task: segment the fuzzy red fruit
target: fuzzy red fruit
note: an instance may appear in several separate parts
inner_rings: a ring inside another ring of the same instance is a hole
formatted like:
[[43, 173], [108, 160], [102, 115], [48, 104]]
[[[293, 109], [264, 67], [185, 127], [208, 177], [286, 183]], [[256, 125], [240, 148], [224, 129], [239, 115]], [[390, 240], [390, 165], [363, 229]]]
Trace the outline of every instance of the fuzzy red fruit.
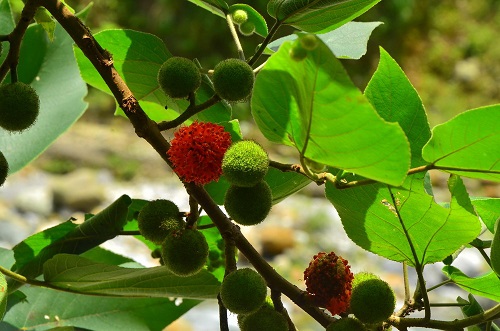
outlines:
[[340, 314], [348, 310], [351, 293], [353, 276], [347, 261], [333, 252], [329, 253], [321, 252], [314, 256], [308, 267], [304, 272], [304, 279], [307, 287], [307, 291], [313, 301], [317, 306], [326, 308], [334, 315]]
[[203, 185], [215, 180], [218, 180], [222, 173], [221, 165], [224, 154], [231, 144], [231, 134], [225, 131], [223, 126], [207, 122], [194, 122], [190, 126], [182, 127], [174, 134], [174, 138], [171, 142], [171, 146], [167, 153], [173, 165], [173, 170], [186, 182], [193, 182], [199, 185]]

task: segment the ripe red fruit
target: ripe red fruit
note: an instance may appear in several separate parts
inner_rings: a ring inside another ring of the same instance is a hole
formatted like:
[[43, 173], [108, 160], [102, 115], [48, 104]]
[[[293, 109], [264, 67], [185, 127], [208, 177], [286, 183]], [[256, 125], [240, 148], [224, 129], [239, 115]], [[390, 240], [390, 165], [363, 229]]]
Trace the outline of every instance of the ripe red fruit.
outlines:
[[340, 314], [348, 310], [351, 294], [353, 275], [348, 264], [348, 261], [337, 255], [333, 252], [329, 253], [321, 252], [314, 256], [308, 267], [304, 272], [304, 279], [307, 287], [307, 291], [314, 303], [320, 307], [326, 308], [334, 315]]
[[224, 154], [231, 144], [231, 134], [225, 131], [223, 126], [207, 122], [194, 122], [190, 126], [182, 127], [175, 133], [174, 138], [171, 142], [171, 146], [167, 153], [173, 165], [173, 169], [185, 182], [193, 182], [200, 185], [206, 184], [214, 180], [218, 180], [222, 173], [222, 161]]

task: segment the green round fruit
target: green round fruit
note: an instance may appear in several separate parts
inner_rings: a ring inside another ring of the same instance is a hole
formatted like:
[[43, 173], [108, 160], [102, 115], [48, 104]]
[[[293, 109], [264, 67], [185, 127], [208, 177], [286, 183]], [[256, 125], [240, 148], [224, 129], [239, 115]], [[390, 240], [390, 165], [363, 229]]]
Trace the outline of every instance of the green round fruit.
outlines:
[[394, 292], [390, 286], [384, 280], [373, 278], [354, 283], [353, 285], [350, 306], [351, 311], [362, 323], [371, 324], [383, 322], [393, 314], [396, 300]]
[[232, 14], [231, 13], [233, 22], [238, 25], [245, 23], [248, 19], [248, 15], [247, 11], [241, 9], [237, 9]]
[[0, 150], [0, 185], [1, 187], [4, 183], [7, 177], [9, 170], [9, 165], [3, 153]]
[[342, 318], [331, 324], [326, 328], [326, 331], [365, 331], [367, 330], [363, 323], [362, 323], [358, 320], [357, 319], [348, 317], [349, 318]]
[[20, 82], [4, 85], [0, 87], [0, 126], [6, 130], [11, 131], [22, 131], [28, 128], [34, 124], [39, 114], [40, 104], [39, 98], [35, 90], [30, 85]]
[[263, 277], [255, 271], [249, 268], [242, 268], [229, 273], [224, 279], [220, 288], [220, 297], [225, 307], [230, 311], [236, 314], [247, 314], [255, 311], [261, 307], [265, 301], [267, 292], [267, 286]]
[[231, 145], [224, 155], [222, 163], [222, 172], [226, 179], [233, 185], [244, 187], [251, 187], [262, 181], [267, 173], [269, 166], [269, 158], [267, 152], [256, 142], [249, 140], [242, 140]]
[[244, 36], [248, 36], [252, 35], [255, 31], [255, 27], [256, 28], [254, 23], [250, 21], [247, 21], [239, 25], [239, 29], [240, 33]]
[[173, 231], [168, 234], [162, 245], [162, 255], [164, 264], [173, 274], [184, 277], [193, 275], [199, 272], [204, 266], [207, 261], [209, 249], [207, 242], [203, 234], [199, 231], [195, 229], [186, 229], [182, 231]]
[[248, 314], [242, 315], [238, 315], [238, 324], [241, 331], [288, 331], [288, 323], [282, 314], [277, 311], [271, 306], [265, 304], [255, 312]]
[[251, 94], [253, 88], [255, 77], [252, 68], [244, 61], [235, 58], [231, 58], [220, 62], [215, 66], [212, 79], [213, 81], [215, 92], [222, 98], [228, 101], [238, 101], [243, 100]]
[[308, 51], [311, 51], [317, 48], [319, 44], [319, 38], [314, 34], [307, 34], [305, 35], [300, 37], [299, 40], [300, 43], [303, 48]]
[[141, 209], [137, 218], [140, 233], [147, 239], [157, 244], [161, 244], [165, 239], [169, 232], [173, 230], [181, 230], [184, 226], [184, 222], [182, 218], [178, 207], [172, 201], [160, 199], [150, 202]]
[[291, 59], [298, 62], [302, 61], [307, 57], [308, 53], [308, 51], [301, 46], [299, 42], [295, 41], [290, 49], [289, 54]]
[[194, 92], [201, 86], [201, 74], [199, 69], [194, 62], [189, 59], [182, 57], [172, 57], [164, 62], [159, 71], [157, 76], [158, 82], [163, 91], [169, 96], [173, 98], [185, 98], [189, 96], [189, 94]]
[[232, 185], [230, 187], [227, 191], [225, 196], [224, 207], [231, 218], [240, 225], [254, 225], [260, 223], [266, 218], [270, 211], [272, 206], [272, 194], [269, 186], [266, 182], [262, 181], [252, 187], [243, 187]]

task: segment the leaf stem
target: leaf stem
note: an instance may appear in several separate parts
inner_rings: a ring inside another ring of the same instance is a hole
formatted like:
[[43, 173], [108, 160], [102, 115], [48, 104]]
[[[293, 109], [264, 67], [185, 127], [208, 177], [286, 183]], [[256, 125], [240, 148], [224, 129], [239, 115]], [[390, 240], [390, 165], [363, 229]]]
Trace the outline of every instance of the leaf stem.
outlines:
[[449, 280], [446, 280], [438, 284], [427, 289], [427, 292], [429, 292], [440, 287], [453, 282], [451, 279], [447, 279]]
[[[427, 292], [425, 289], [425, 280], [423, 274], [423, 266], [420, 262], [411, 238], [407, 229], [403, 221], [397, 204], [394, 195], [390, 186], [387, 187], [391, 195], [391, 199], [401, 226], [406, 237], [412, 253], [418, 278], [418, 283], [417, 290], [420, 294], [424, 302], [425, 317], [424, 318], [425, 320], [429, 320], [431, 316], [431, 312]], [[415, 300], [416, 302], [419, 300]]]
[[233, 21], [230, 13], [226, 13], [226, 20], [230, 31], [236, 46], [239, 57], [241, 60], [245, 61], [245, 55], [235, 27], [235, 25]]

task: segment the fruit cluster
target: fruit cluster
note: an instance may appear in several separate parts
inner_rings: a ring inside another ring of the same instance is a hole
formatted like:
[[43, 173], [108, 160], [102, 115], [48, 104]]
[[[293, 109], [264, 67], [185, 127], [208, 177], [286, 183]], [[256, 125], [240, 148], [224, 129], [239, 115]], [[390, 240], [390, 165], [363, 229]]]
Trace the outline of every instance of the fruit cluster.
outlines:
[[232, 219], [239, 224], [244, 225], [254, 225], [260, 223], [266, 218], [272, 207], [272, 194], [269, 185], [263, 180], [269, 168], [269, 159], [267, 154], [260, 145], [253, 141], [249, 140], [244, 140], [235, 143], [227, 150], [222, 161], [222, 172], [225, 177], [231, 184], [225, 195], [224, 206], [227, 212]]
[[157, 244], [161, 244], [161, 253], [162, 263], [174, 274], [180, 276], [188, 276], [196, 274], [204, 267], [207, 262], [209, 250], [207, 241], [202, 233], [195, 229], [187, 228], [182, 216], [177, 206], [172, 202], [168, 200], [161, 199], [150, 202], [141, 209], [137, 218], [140, 233], [147, 239]]
[[288, 331], [288, 324], [282, 314], [275, 310], [270, 300], [266, 297], [267, 293], [267, 286], [263, 277], [251, 268], [242, 268], [229, 273], [224, 279], [221, 285], [220, 292], [220, 298], [225, 307], [232, 313], [238, 314], [238, 323], [241, 331], [252, 331], [256, 330], [269, 331]]

